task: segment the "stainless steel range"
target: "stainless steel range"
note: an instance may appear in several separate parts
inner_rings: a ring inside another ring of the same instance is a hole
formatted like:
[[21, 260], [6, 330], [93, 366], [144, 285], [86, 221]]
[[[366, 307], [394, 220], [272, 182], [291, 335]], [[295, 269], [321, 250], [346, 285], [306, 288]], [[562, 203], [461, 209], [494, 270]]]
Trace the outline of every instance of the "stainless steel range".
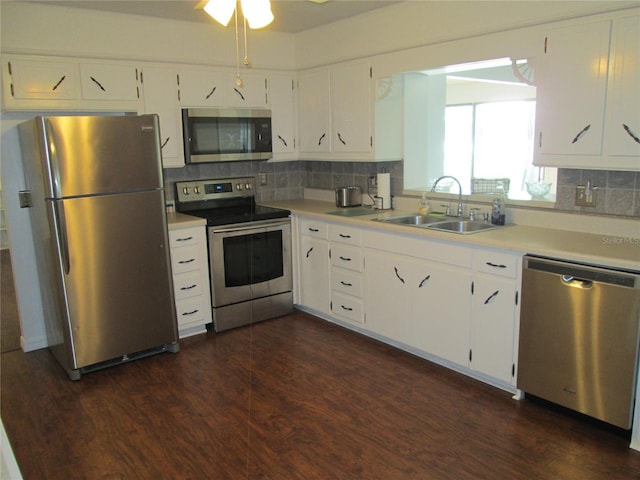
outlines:
[[257, 205], [254, 194], [254, 177], [243, 177], [176, 182], [176, 211], [204, 218], [207, 222], [207, 229], [214, 329], [218, 332], [287, 314], [293, 310], [292, 281], [291, 230], [290, 211]]

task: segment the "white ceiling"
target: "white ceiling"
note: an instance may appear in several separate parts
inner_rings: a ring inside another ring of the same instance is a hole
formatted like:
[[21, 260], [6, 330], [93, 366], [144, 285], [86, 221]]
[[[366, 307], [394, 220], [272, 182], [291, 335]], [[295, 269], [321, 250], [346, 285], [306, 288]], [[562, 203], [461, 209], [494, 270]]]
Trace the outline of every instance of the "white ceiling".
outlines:
[[[320, 4], [307, 0], [271, 0], [272, 9], [275, 19], [266, 29], [279, 32], [296, 33], [353, 16], [398, 2], [383, 0], [330, 0]], [[216, 22], [202, 10], [194, 8], [199, 4], [201, 0], [73, 0], [67, 1], [47, 0], [35, 3], [45, 3], [49, 5], [56, 5], [146, 16], [205, 23]]]

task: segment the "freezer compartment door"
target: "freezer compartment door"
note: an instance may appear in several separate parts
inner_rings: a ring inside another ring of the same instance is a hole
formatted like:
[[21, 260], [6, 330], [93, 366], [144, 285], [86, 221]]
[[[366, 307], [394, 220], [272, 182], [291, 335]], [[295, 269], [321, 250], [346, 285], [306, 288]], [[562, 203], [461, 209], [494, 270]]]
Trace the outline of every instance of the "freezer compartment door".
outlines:
[[45, 143], [42, 158], [46, 178], [47, 198], [62, 198], [97, 194], [155, 189], [162, 187], [158, 118], [155, 114], [141, 116], [67, 117], [44, 117], [39, 127]]
[[70, 334], [75, 355], [75, 368], [80, 368], [117, 357], [177, 341], [177, 331], [168, 247], [166, 220], [163, 210], [163, 191], [70, 199], [57, 202], [62, 258], [62, 265]]

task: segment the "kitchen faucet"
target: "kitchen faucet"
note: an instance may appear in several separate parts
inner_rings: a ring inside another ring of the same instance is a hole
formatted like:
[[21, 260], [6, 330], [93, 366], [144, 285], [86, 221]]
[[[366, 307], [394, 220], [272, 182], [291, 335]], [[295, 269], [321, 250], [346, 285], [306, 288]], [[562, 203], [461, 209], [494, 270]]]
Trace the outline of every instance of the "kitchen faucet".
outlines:
[[450, 176], [445, 175], [438, 178], [434, 183], [432, 187], [431, 191], [434, 192], [437, 185], [441, 180], [446, 179], [450, 179], [454, 180], [457, 184], [459, 189], [457, 212], [458, 217], [463, 217], [462, 194], [462, 188], [460, 183], [456, 177]]

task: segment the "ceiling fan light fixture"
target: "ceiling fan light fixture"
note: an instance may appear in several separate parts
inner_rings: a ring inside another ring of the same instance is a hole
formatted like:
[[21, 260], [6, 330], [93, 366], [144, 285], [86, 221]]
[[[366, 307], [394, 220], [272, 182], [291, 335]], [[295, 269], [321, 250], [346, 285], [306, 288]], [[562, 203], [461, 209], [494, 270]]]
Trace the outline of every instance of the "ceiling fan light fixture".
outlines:
[[236, 0], [209, 0], [204, 7], [205, 12], [215, 19], [218, 22], [224, 26], [227, 26], [234, 12], [236, 4]]
[[241, 3], [243, 15], [246, 18], [250, 28], [255, 29], [263, 28], [268, 25], [273, 21], [274, 17], [271, 10], [270, 0], [241, 0]]

